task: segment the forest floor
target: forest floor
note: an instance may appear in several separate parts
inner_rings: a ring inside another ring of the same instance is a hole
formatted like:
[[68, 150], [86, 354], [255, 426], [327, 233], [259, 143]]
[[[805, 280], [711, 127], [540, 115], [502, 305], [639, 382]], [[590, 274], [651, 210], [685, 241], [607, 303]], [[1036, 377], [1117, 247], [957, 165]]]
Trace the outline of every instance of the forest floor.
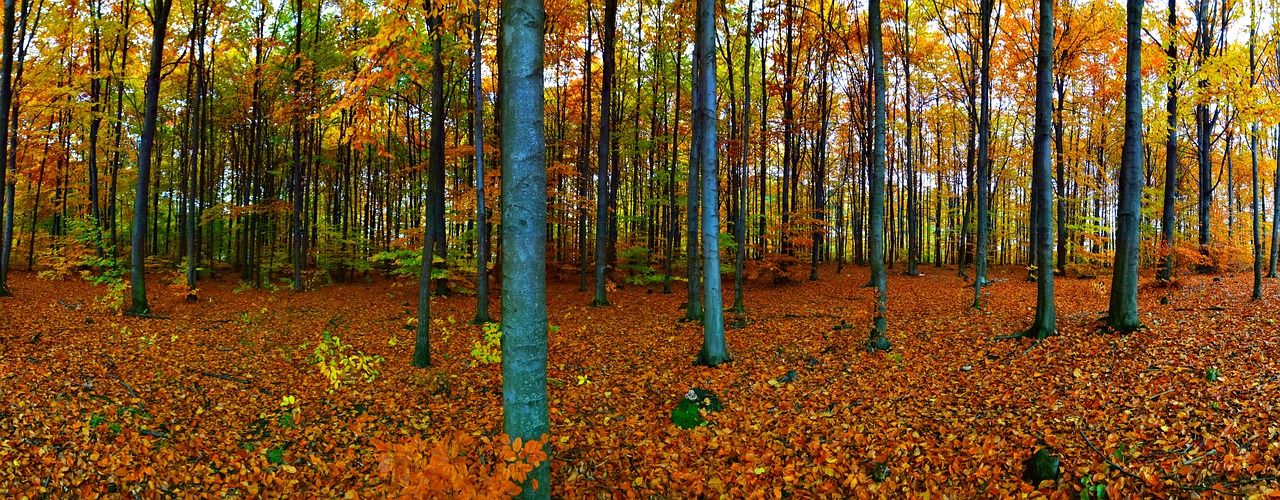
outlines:
[[[1192, 498], [1203, 496], [1280, 496], [1280, 334], [1280, 280], [1265, 281], [1266, 301], [1248, 302], [1251, 275], [1183, 276], [1176, 287], [1160, 287], [1144, 274], [1140, 306], [1147, 329], [1128, 335], [1098, 333], [1096, 321], [1106, 309], [1109, 280], [1057, 279], [1058, 335], [1039, 343], [991, 340], [1030, 324], [1035, 291], [1022, 268], [995, 268], [982, 311], [969, 310], [972, 292], [951, 270], [922, 265], [920, 278], [889, 271], [889, 353], [867, 354], [862, 348], [872, 311], [867, 268], [823, 269], [821, 281], [780, 285], [749, 283], [746, 316], [726, 315], [733, 362], [715, 369], [690, 365], [702, 343], [699, 325], [679, 322], [684, 293], [664, 295], [658, 287], [627, 286], [611, 293], [612, 308], [591, 308], [575, 283], [552, 282], [548, 294], [551, 328], [549, 377], [553, 495], [560, 497], [893, 497], [950, 498], [1093, 495]], [[233, 278], [202, 283], [197, 302], [187, 302], [158, 279], [150, 285], [156, 320], [108, 314], [96, 303], [106, 290], [77, 279], [46, 281], [18, 271], [9, 280], [17, 296], [0, 301], [0, 496], [253, 497], [261, 496], [382, 497], [398, 484], [379, 472], [387, 447], [414, 434], [434, 440], [467, 434], [479, 451], [502, 429], [500, 368], [472, 351], [484, 345], [482, 327], [467, 324], [475, 315], [473, 295], [433, 299], [433, 370], [411, 368], [416, 282], [340, 284], [305, 292], [238, 290]], [[371, 382], [356, 376], [335, 390], [312, 358], [326, 331], [362, 354], [379, 372]], [[705, 415], [711, 425], [684, 431], [671, 423], [669, 413], [694, 386], [717, 392], [725, 410]], [[1030, 484], [1022, 480], [1024, 461], [1043, 446], [1062, 459], [1062, 479]], [[455, 459], [473, 468], [454, 471], [459, 485], [497, 459], [485, 452]]]

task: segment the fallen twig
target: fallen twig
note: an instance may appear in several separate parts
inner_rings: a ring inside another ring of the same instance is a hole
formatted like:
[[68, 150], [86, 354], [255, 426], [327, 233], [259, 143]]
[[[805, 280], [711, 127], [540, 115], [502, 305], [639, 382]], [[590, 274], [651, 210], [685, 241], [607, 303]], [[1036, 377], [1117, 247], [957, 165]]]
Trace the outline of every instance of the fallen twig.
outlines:
[[1153, 401], [1157, 399], [1162, 396], [1163, 396], [1171, 393], [1175, 391], [1171, 389], [1158, 394], [1152, 396], [1147, 400], [1152, 401]]
[[171, 319], [169, 316], [159, 315], [147, 313], [143, 314], [139, 314], [130, 312], [127, 312], [123, 315], [127, 316], [145, 319], [150, 319], [167, 320]]
[[249, 380], [235, 377], [211, 372], [203, 371], [199, 373], [204, 376], [215, 378], [223, 380], [235, 382], [248, 385], [253, 383]]
[[1077, 430], [1080, 435], [1085, 441], [1089, 448], [1096, 452], [1108, 465], [1122, 473], [1124, 475], [1137, 480], [1142, 480], [1141, 477], [1112, 462], [1109, 458], [1090, 441], [1083, 431], [1083, 428], [1078, 427]]

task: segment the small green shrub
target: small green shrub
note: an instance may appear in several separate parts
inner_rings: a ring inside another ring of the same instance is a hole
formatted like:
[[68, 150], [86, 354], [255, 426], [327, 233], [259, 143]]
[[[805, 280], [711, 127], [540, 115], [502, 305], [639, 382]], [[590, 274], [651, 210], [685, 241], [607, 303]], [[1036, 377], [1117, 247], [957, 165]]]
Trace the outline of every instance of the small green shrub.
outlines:
[[482, 328], [482, 338], [474, 343], [471, 351], [472, 361], [472, 366], [476, 366], [480, 364], [492, 364], [501, 362], [501, 344], [502, 334], [499, 323], [485, 323]]
[[384, 360], [381, 356], [367, 355], [347, 344], [343, 344], [338, 336], [325, 331], [323, 339], [315, 348], [311, 362], [319, 366], [321, 373], [330, 381], [331, 391], [357, 380], [368, 382], [375, 381], [380, 372], [378, 368]]

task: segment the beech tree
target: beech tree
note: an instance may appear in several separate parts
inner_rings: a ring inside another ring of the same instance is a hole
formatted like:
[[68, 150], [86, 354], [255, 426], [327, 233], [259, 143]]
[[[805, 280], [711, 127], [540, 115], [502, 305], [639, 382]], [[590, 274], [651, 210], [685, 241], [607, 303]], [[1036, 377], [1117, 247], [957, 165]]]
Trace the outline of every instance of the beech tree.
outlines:
[[[152, 156], [151, 152], [155, 140], [162, 67], [163, 63], [163, 48], [172, 0], [153, 0], [149, 13], [152, 21], [152, 41], [145, 91], [143, 128], [139, 141], [137, 186], [135, 198], [131, 256], [132, 270], [131, 276], [132, 298], [130, 313], [136, 315], [143, 316], [152, 314], [147, 301], [145, 282], [145, 271], [147, 219], [148, 213], [147, 206]], [[0, 88], [0, 94], [6, 93]], [[0, 69], [7, 76], [7, 71]]]
[[[503, 125], [501, 129], [503, 264], [501, 300], [503, 415], [503, 429], [513, 439], [533, 440], [545, 439], [549, 431], [547, 384], [548, 321], [546, 299], [546, 170], [544, 118], [544, 28], [546, 16], [542, 0], [503, 0], [500, 25], [502, 40], [500, 47]], [[545, 461], [531, 472], [522, 487], [521, 498], [548, 499], [551, 491], [549, 462]]]
[[1127, 52], [1125, 78], [1124, 147], [1118, 181], [1119, 193], [1116, 238], [1116, 247], [1107, 324], [1112, 330], [1131, 331], [1140, 327], [1137, 302], [1139, 257], [1141, 244], [1139, 231], [1143, 181], [1143, 115], [1141, 69], [1141, 39], [1143, 0], [1126, 0], [1126, 40]]

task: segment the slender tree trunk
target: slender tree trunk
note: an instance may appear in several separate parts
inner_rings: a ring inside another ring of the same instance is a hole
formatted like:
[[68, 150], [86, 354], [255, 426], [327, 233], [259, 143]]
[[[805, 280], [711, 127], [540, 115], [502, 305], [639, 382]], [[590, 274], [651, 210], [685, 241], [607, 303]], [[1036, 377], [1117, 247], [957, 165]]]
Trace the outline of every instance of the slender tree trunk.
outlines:
[[472, 11], [473, 33], [473, 63], [471, 84], [474, 102], [473, 120], [474, 124], [475, 168], [475, 184], [477, 200], [476, 217], [477, 263], [477, 313], [473, 323], [480, 324], [491, 322], [489, 310], [488, 255], [489, 251], [486, 207], [485, 203], [484, 142], [483, 111], [484, 97], [482, 85], [482, 36], [481, 11], [477, 8]]
[[[580, 176], [578, 193], [579, 197], [578, 227], [580, 267], [580, 284], [579, 291], [583, 292], [587, 291], [588, 267], [587, 234], [587, 205], [581, 201], [587, 199], [589, 189], [590, 169], [589, 165], [590, 157], [590, 125], [592, 118], [591, 83], [593, 79], [592, 64], [592, 51], [593, 34], [592, 17], [588, 14], [586, 48], [583, 54], [583, 61], [584, 73], [582, 93], [584, 104], [582, 105], [583, 115], [579, 148], [579, 172]], [[587, 11], [592, 12], [592, 0], [586, 0]]]
[[[1165, 153], [1165, 183], [1163, 193], [1163, 206], [1161, 224], [1161, 244], [1163, 257], [1158, 274], [1158, 279], [1164, 283], [1172, 280], [1175, 261], [1174, 251], [1178, 158], [1177, 112], [1178, 106], [1177, 83], [1172, 77], [1167, 86], [1166, 111], [1167, 115]], [[1168, 23], [1171, 33], [1167, 42], [1166, 54], [1170, 75], [1176, 71], [1177, 57], [1176, 43], [1177, 39], [1177, 29], [1176, 0], [1168, 0]], [[1275, 199], [1280, 200], [1280, 188]], [[1280, 181], [1280, 170], [1276, 178]], [[1280, 216], [1280, 208], [1276, 213]]]
[[[143, 128], [139, 141], [137, 184], [135, 197], [131, 255], [132, 272], [131, 276], [132, 296], [131, 313], [135, 315], [150, 315], [150, 309], [147, 302], [144, 275], [146, 251], [145, 247], [147, 226], [147, 205], [153, 145], [156, 131], [161, 74], [163, 63], [163, 47], [172, 0], [153, 0], [152, 5], [153, 30], [148, 73], [146, 81]], [[8, 94], [0, 88], [0, 95]]]
[[910, 4], [909, 0], [904, 2], [903, 13], [903, 40], [905, 53], [903, 58], [905, 94], [904, 108], [906, 125], [905, 144], [906, 192], [906, 205], [908, 223], [907, 238], [907, 262], [906, 275], [918, 277], [919, 241], [920, 226], [916, 194], [917, 178], [913, 154], [913, 141], [914, 127], [911, 76], [911, 67]]
[[734, 228], [736, 245], [735, 261], [734, 304], [731, 311], [737, 314], [745, 313], [743, 276], [746, 242], [745, 229], [746, 223], [747, 169], [750, 159], [751, 73], [751, 52], [754, 29], [754, 0], [748, 0], [746, 34], [744, 38], [744, 56], [743, 89], [744, 89], [741, 161], [739, 167], [739, 188], [737, 213], [738, 218]]
[[[436, 16], [432, 21], [432, 71], [429, 175], [430, 195], [427, 226], [428, 242], [434, 250], [434, 255], [442, 259], [441, 267], [447, 269], [448, 265], [447, 239], [445, 223], [445, 116], [444, 65], [442, 59], [442, 19]], [[436, 294], [448, 297], [450, 291], [447, 278], [442, 277], [436, 280]], [[424, 259], [432, 260], [430, 248], [424, 252]]]
[[[1259, 167], [1258, 148], [1259, 125], [1256, 118], [1252, 118], [1250, 140], [1252, 179], [1251, 185], [1252, 191], [1251, 205], [1252, 219], [1252, 240], [1254, 252], [1253, 275], [1254, 279], [1251, 300], [1262, 300], [1262, 243], [1260, 229], [1259, 196]], [[1250, 11], [1249, 55], [1250, 75], [1250, 84], [1251, 90], [1257, 83], [1256, 36], [1257, 29], [1256, 12], [1256, 3], [1252, 3]]]
[[888, 350], [893, 347], [886, 335], [887, 323], [887, 287], [884, 252], [885, 186], [886, 99], [885, 77], [884, 72], [881, 6], [881, 0], [869, 0], [869, 38], [874, 91], [873, 147], [871, 161], [869, 207], [871, 282], [875, 289], [875, 312], [867, 346], [868, 351]]
[[[434, 268], [434, 256], [436, 237], [443, 237], [443, 228], [438, 226], [439, 220], [435, 200], [436, 192], [444, 190], [443, 182], [437, 183], [434, 178], [437, 165], [443, 174], [443, 93], [442, 88], [443, 68], [440, 63], [438, 52], [440, 45], [440, 21], [438, 17], [433, 17], [430, 22], [433, 39], [432, 104], [432, 115], [429, 160], [429, 191], [427, 203], [427, 217], [425, 223], [418, 292], [417, 325], [413, 363], [415, 367], [423, 368], [431, 365], [430, 346], [430, 286]], [[440, 118], [441, 132], [438, 143], [436, 135], [436, 117]], [[436, 93], [437, 88], [441, 89], [440, 94]]]
[[613, 84], [615, 65], [617, 0], [605, 0], [605, 9], [603, 39], [603, 67], [600, 107], [600, 127], [598, 147], [597, 202], [595, 245], [595, 295], [591, 305], [596, 307], [609, 306], [606, 291], [606, 254], [609, 241], [610, 205], [609, 200], [613, 191], [610, 187], [610, 162], [612, 154]]
[[990, 79], [990, 59], [993, 39], [991, 31], [994, 0], [981, 0], [981, 36], [980, 91], [976, 187], [977, 195], [975, 272], [973, 309], [981, 309], [982, 287], [987, 284], [989, 237], [989, 195], [988, 191], [990, 172], [989, 150], [990, 134]]
[[1039, 33], [1037, 63], [1036, 105], [1033, 153], [1033, 185], [1032, 201], [1036, 207], [1036, 216], [1034, 221], [1037, 286], [1037, 302], [1035, 316], [1032, 326], [1022, 334], [1036, 339], [1042, 339], [1056, 333], [1056, 315], [1054, 305], [1054, 284], [1053, 197], [1052, 176], [1053, 170], [1051, 150], [1053, 139], [1052, 121], [1053, 107], [1053, 51], [1054, 43], [1053, 0], [1039, 0]]
[[292, 146], [291, 175], [293, 210], [291, 221], [291, 252], [293, 272], [292, 287], [294, 291], [302, 291], [303, 243], [304, 234], [302, 225], [304, 205], [304, 171], [302, 167], [301, 150], [303, 104], [301, 76], [300, 72], [302, 59], [301, 49], [302, 31], [302, 0], [297, 0], [295, 7], [295, 17], [294, 64], [292, 78], [292, 106], [290, 110], [292, 126]]
[[686, 227], [687, 286], [686, 321], [700, 321], [703, 317], [703, 305], [701, 293], [701, 274], [699, 266], [699, 225], [701, 181], [702, 150], [700, 143], [703, 137], [701, 131], [704, 125], [699, 114], [696, 110], [701, 100], [702, 91], [701, 86], [702, 80], [697, 70], [701, 47], [695, 42], [693, 68], [691, 76], [691, 100], [693, 109], [690, 155], [687, 180]]
[[1140, 236], [1140, 225], [1143, 178], [1143, 114], [1141, 68], [1141, 39], [1143, 0], [1126, 0], [1127, 54], [1125, 80], [1126, 99], [1125, 116], [1125, 137], [1118, 183], [1119, 198], [1118, 202], [1114, 262], [1107, 324], [1112, 330], [1131, 331], [1140, 327], [1137, 299], [1141, 241]]
[[713, 367], [733, 360], [724, 335], [719, 243], [718, 160], [716, 55], [715, 0], [698, 0], [696, 8], [696, 44], [699, 48], [697, 62], [696, 81], [700, 83], [695, 108], [697, 119], [701, 124], [697, 131], [700, 136], [697, 146], [701, 149], [701, 183], [703, 271], [705, 310], [703, 317], [703, 345], [695, 363]]

